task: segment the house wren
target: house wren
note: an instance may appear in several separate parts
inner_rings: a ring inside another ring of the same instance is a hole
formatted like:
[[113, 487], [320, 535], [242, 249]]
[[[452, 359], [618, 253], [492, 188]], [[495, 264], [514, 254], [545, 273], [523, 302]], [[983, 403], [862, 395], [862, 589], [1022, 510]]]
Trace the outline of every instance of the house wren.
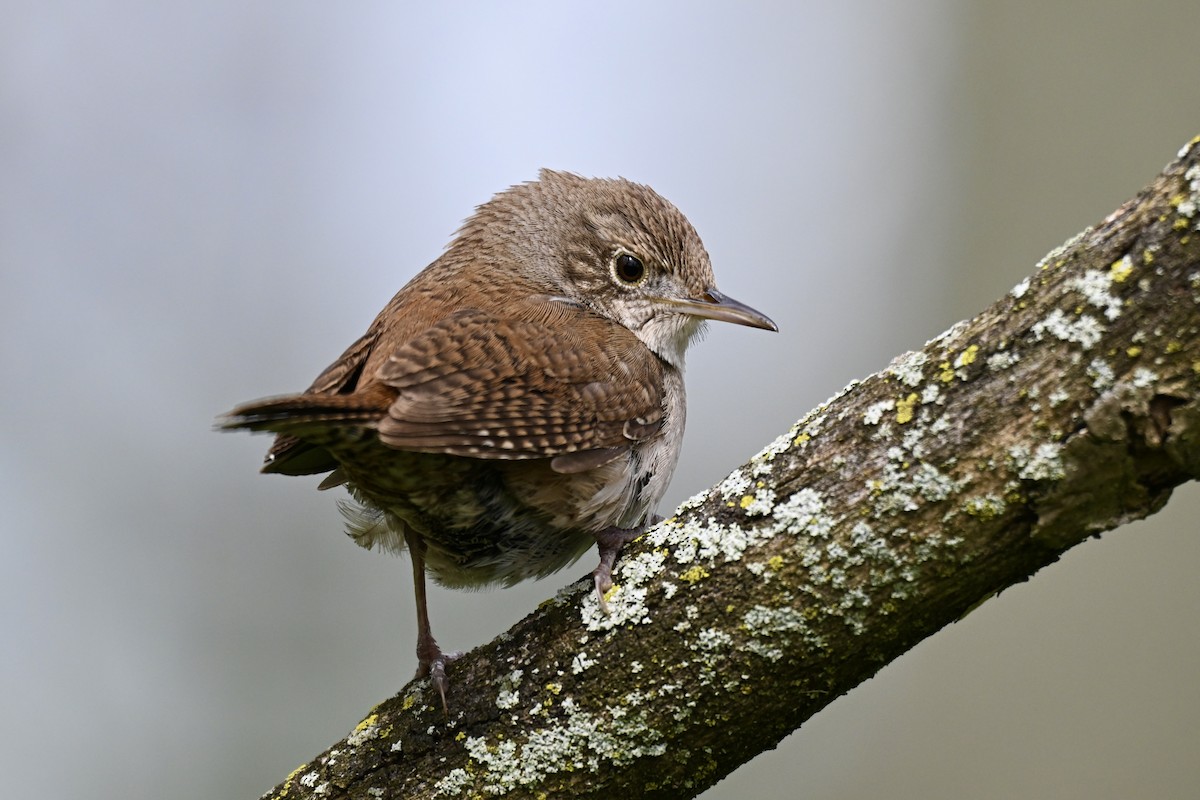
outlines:
[[684, 355], [708, 319], [777, 330], [770, 318], [716, 291], [710, 260], [697, 233], [681, 212], [650, 188], [623, 180], [590, 179], [543, 169], [538, 180], [509, 188], [475, 210], [444, 253], [400, 290], [361, 337], [302, 393], [243, 404], [224, 417], [221, 427], [277, 433], [262, 471], [292, 475], [329, 473], [319, 488], [346, 485], [355, 502], [344, 504], [349, 534], [359, 545], [411, 552], [418, 622], [418, 677], [430, 675], [445, 706], [446, 663], [458, 654], [441, 652], [432, 635], [426, 606], [425, 572], [451, 588], [509, 584], [561, 570], [598, 542], [601, 562], [593, 574], [602, 609], [618, 551], [648, 525], [676, 467], [685, 422]]

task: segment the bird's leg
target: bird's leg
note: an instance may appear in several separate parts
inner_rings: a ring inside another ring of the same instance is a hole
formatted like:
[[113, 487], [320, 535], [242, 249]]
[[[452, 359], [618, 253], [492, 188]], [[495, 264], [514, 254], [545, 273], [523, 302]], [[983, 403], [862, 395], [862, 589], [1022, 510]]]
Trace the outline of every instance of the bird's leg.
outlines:
[[612, 570], [616, 558], [625, 544], [639, 537], [648, 529], [663, 519], [660, 515], [650, 515], [642, 525], [629, 528], [621, 528], [614, 526], [599, 531], [594, 534], [599, 550], [600, 562], [593, 572], [593, 578], [601, 611], [607, 616], [610, 611], [605, 595], [613, 587]]
[[404, 536], [412, 561], [418, 628], [416, 652], [419, 664], [415, 677], [419, 679], [428, 675], [439, 693], [444, 712], [448, 717], [448, 707], [446, 696], [449, 684], [446, 674], [446, 666], [452, 661], [460, 657], [462, 652], [443, 652], [433, 637], [427, 608], [425, 577], [425, 545], [419, 536], [406, 528]]

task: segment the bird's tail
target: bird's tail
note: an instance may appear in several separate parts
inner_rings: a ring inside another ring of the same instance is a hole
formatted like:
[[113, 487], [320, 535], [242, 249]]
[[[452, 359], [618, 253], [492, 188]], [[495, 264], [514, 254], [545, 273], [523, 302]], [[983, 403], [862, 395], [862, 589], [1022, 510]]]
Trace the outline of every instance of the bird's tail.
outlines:
[[238, 406], [217, 419], [217, 428], [224, 430], [266, 431], [302, 435], [305, 430], [345, 425], [354, 426], [373, 426], [385, 411], [371, 398], [355, 395], [296, 394], [262, 399]]
[[[333, 430], [341, 428], [373, 429], [378, 421], [386, 412], [388, 398], [370, 392], [351, 395], [336, 395], [309, 393], [266, 398], [238, 406], [217, 420], [217, 429], [274, 432], [277, 436], [264, 461], [263, 472], [296, 475], [318, 474], [338, 469], [338, 462], [326, 447], [331, 439], [343, 438], [345, 431], [339, 434]], [[321, 488], [336, 485], [342, 481], [339, 471], [322, 483]]]

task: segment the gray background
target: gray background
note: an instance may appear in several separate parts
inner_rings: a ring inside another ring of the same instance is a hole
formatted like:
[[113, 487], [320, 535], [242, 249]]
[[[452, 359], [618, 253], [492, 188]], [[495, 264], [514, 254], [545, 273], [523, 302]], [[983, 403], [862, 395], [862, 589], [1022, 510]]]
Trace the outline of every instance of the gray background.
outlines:
[[[360, 550], [343, 537], [333, 499], [307, 481], [255, 475], [267, 439], [212, 434], [212, 417], [239, 401], [302, 388], [359, 333], [394, 291], [433, 258], [474, 205], [545, 166], [648, 182], [684, 209], [705, 238], [723, 290], [774, 315], [782, 333], [715, 327], [689, 360], [690, 429], [669, 504], [708, 486], [827, 396], [980, 309], [1020, 280], [1043, 253], [1133, 196], [1200, 128], [1200, 77], [1195, 2], [727, 4], [445, 4], [437, 11], [395, 3], [60, 3], [7, 1], [0, 36], [0, 362], [5, 378], [0, 430], [0, 763], [6, 797], [254, 797], [352, 728], [371, 705], [395, 692], [414, 670], [411, 592], [406, 562]], [[1194, 797], [1200, 781], [1197, 490], [1186, 486], [1160, 516], [1091, 542], [918, 647], [705, 795], [709, 798], [1061, 798]], [[483, 643], [591, 566], [584, 563], [543, 582], [488, 594], [435, 591], [430, 601], [441, 640], [458, 648]]]

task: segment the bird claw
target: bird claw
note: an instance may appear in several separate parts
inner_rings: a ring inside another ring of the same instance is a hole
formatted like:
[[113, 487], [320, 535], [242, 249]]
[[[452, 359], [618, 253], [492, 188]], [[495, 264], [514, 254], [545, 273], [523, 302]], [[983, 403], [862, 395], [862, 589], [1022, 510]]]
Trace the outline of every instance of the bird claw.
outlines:
[[611, 569], [602, 562], [593, 572], [593, 577], [597, 599], [601, 612], [606, 616], [611, 616], [611, 610], [607, 602], [605, 595], [613, 586], [611, 575]]
[[610, 527], [595, 533], [600, 557], [600, 562], [593, 572], [593, 578], [600, 610], [606, 617], [612, 614], [605, 596], [613, 586], [612, 571], [616, 558], [627, 543], [639, 537], [649, 528], [664, 518], [654, 515], [647, 520], [645, 525], [628, 528]]
[[445, 652], [439, 651], [427, 660], [421, 660], [417, 673], [416, 678], [429, 677], [433, 687], [437, 689], [445, 715], [448, 717], [448, 706], [446, 695], [449, 688], [449, 682], [446, 672], [446, 667], [451, 663], [461, 657], [464, 653], [457, 651]]

